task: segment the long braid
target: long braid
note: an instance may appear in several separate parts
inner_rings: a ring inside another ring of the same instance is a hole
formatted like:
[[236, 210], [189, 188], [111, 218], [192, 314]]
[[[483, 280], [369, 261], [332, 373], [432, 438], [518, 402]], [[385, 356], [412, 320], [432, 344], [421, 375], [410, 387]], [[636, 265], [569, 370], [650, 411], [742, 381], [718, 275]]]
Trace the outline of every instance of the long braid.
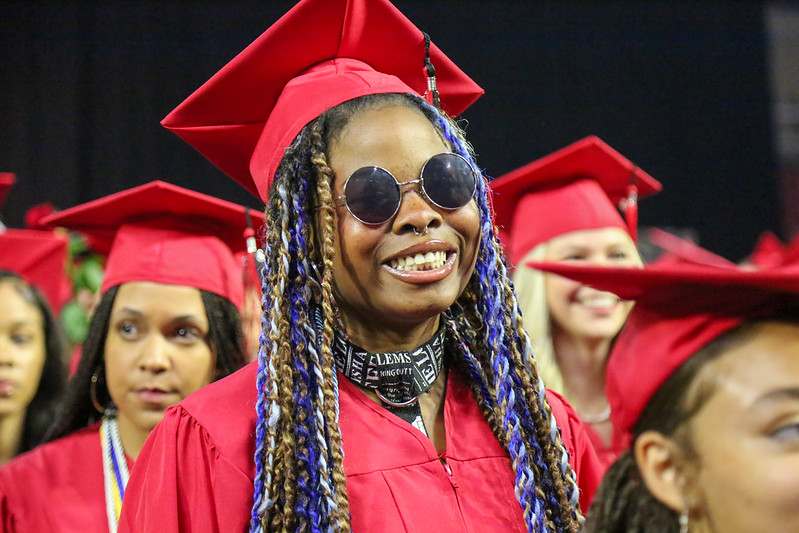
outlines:
[[296, 257], [294, 281], [290, 290], [292, 305], [290, 314], [291, 318], [294, 353], [293, 361], [299, 379], [295, 382], [294, 397], [298, 415], [296, 426], [297, 441], [298, 487], [299, 491], [295, 509], [301, 531], [319, 531], [322, 520], [321, 514], [325, 515], [323, 522], [327, 522], [327, 513], [322, 503], [321, 480], [325, 473], [326, 468], [318, 468], [319, 462], [326, 466], [326, 460], [321, 456], [326, 446], [320, 446], [319, 432], [324, 437], [324, 429], [317, 426], [317, 405], [320, 399], [317, 390], [316, 378], [318, 374], [314, 369], [313, 345], [316, 337], [308, 319], [309, 299], [309, 287], [307, 275], [306, 246], [307, 229], [303, 236], [303, 229], [307, 227], [303, 209], [299, 198], [307, 197], [308, 182], [299, 179], [297, 189], [293, 197], [292, 208], [297, 214], [297, 225], [290, 230], [290, 255]]
[[[482, 293], [488, 297], [480, 301], [482, 314], [487, 326], [483, 334], [483, 340], [489, 349], [489, 361], [497, 398], [497, 403], [502, 420], [502, 425], [507, 437], [507, 447], [516, 476], [516, 495], [520, 502], [529, 531], [546, 531], [545, 516], [546, 501], [542, 501], [535, 488], [542, 475], [530, 462], [536, 458], [529, 455], [536, 450], [528, 450], [531, 439], [525, 439], [521, 427], [521, 420], [518, 414], [519, 408], [516, 404], [517, 400], [522, 401], [514, 384], [512, 374], [516, 372], [508, 353], [509, 347], [505, 341], [505, 332], [502, 317], [502, 304], [499, 280], [495, 269], [485, 264], [478, 264], [475, 270]], [[485, 224], [483, 224], [483, 244], [486, 236]]]
[[[295, 356], [294, 363], [307, 387], [306, 413], [307, 419], [296, 428], [311, 439], [310, 455], [305, 458], [311, 485], [306, 487], [312, 531], [338, 522], [339, 507], [335, 488], [332, 484], [334, 458], [329, 445], [330, 437], [329, 421], [324, 414], [337, 395], [335, 379], [331, 380], [332, 359], [328, 351], [328, 357], [324, 357], [324, 344], [314, 324], [314, 307], [320, 295], [313, 290], [319, 287], [319, 281], [316, 277], [317, 269], [313, 262], [315, 250], [313, 226], [302, 203], [307, 202], [315, 181], [302, 178], [304, 168], [310, 168], [313, 162], [303, 157], [293, 165], [294, 175], [298, 176], [296, 189], [292, 194], [292, 212], [296, 214], [295, 228], [292, 232], [292, 257], [296, 257], [297, 274], [292, 289], [295, 314], [292, 318], [298, 329], [295, 334]], [[334, 433], [338, 434], [337, 420], [333, 419]], [[300, 142], [307, 137], [314, 143], [313, 137], [302, 134]]]
[[[274, 514], [272, 524], [274, 530], [296, 530], [296, 517], [293, 511], [297, 484], [297, 463], [293, 458], [297, 445], [295, 438], [296, 419], [297, 415], [294, 400], [294, 382], [297, 377], [293, 362], [290, 330], [288, 294], [291, 284], [291, 270], [293, 263], [290, 251], [289, 216], [275, 221], [280, 225], [279, 238], [281, 247], [278, 253], [280, 279], [286, 279], [286, 285], [280, 288], [279, 305], [274, 305], [278, 326], [278, 352], [272, 355], [277, 371], [277, 379], [279, 398], [282, 402], [281, 409], [281, 417], [278, 432], [278, 446], [275, 451], [276, 461], [275, 486], [281, 511]], [[282, 182], [274, 189], [276, 204], [280, 212], [292, 212], [291, 203], [288, 199], [286, 183]]]
[[[270, 325], [267, 321], [267, 314], [268, 304], [266, 298], [266, 292], [264, 289], [262, 296], [261, 332], [259, 336], [258, 369], [257, 383], [258, 399], [256, 405], [257, 422], [256, 427], [256, 443], [255, 458], [256, 472], [254, 480], [254, 503], [251, 516], [251, 533], [261, 528], [261, 517], [266, 516], [273, 506], [271, 487], [274, 468], [275, 432], [280, 411], [277, 401], [276, 373], [271, 359], [266, 355], [271, 352], [266, 348], [269, 337], [268, 333]], [[260, 279], [266, 279], [268, 273], [265, 265], [261, 265]], [[267, 242], [266, 247], [266, 256], [269, 257], [269, 246]], [[275, 353], [278, 347], [274, 343], [271, 347]], [[269, 412], [264, 411], [268, 402]]]
[[[535, 410], [544, 413], [543, 419], [548, 421], [548, 426], [540, 425], [540, 429], [536, 432], [540, 439], [544, 439], [548, 449], [552, 443], [551, 449], [546, 451], [546, 455], [550, 468], [559, 468], [568, 486], [557, 485], [553, 487], [554, 491], [551, 496], [556, 496], [561, 507], [568, 504], [573, 507], [575, 520], [582, 521], [582, 516], [579, 507], [579, 491], [576, 480], [576, 476], [570, 465], [568, 452], [562, 442], [560, 430], [557, 426], [546, 398], [546, 389], [538, 370], [533, 354], [531, 339], [522, 326], [521, 319], [521, 311], [510, 281], [506, 275], [507, 284], [510, 286], [507, 292], [506, 308], [510, 310], [514, 335], [518, 340], [517, 346], [523, 346], [523, 350], [513, 352], [516, 359], [517, 369], [521, 370], [517, 377], [522, 381], [528, 404]], [[499, 245], [495, 242], [495, 251], [499, 251]], [[506, 268], [503, 262], [501, 268]], [[543, 417], [534, 417], [538, 420]], [[549, 439], [545, 440], [547, 434]]]
[[[483, 334], [484, 344], [491, 353], [498, 352], [500, 358], [509, 356], [514, 372], [504, 376], [517, 383], [518, 392], [526, 401], [520, 404], [520, 411], [530, 413], [520, 418], [524, 426], [531, 417], [537, 427], [547, 429], [546, 433], [525, 431], [527, 443], [533, 443], [534, 467], [529, 471], [543, 470], [548, 479], [542, 481], [560, 495], [554, 500], [545, 497], [541, 486], [536, 489], [535, 500], [546, 499], [540, 505], [550, 508], [546, 515], [552, 515], [559, 530], [576, 531], [580, 523], [579, 507], [576, 503], [577, 490], [574, 476], [568, 462], [568, 455], [545, 397], [530, 350], [519, 351], [519, 347], [529, 344], [526, 333], [519, 337], [517, 331], [522, 329], [516, 300], [496, 238], [484, 192], [485, 184], [481, 179], [476, 196], [482, 218], [481, 247], [478, 262], [470, 285], [476, 285], [474, 292], [483, 296], [472, 297], [468, 288], [463, 295], [483, 304], [471, 306], [478, 320], [486, 326]], [[471, 149], [457, 130], [443, 117], [439, 115], [434, 120], [455, 152], [467, 158], [476, 167], [471, 158]], [[496, 287], [503, 295], [496, 297], [484, 297], [493, 293]], [[466, 311], [470, 306], [462, 295], [460, 301]], [[500, 329], [493, 344], [491, 330]], [[523, 476], [517, 471], [517, 481], [527, 482]], [[521, 490], [519, 496], [523, 498], [531, 493]], [[517, 394], [512, 385], [506, 394]], [[509, 427], [513, 427], [514, 416], [510, 414]], [[528, 520], [530, 531], [537, 530]], [[499, 441], [510, 442], [510, 438], [504, 439], [498, 436]], [[529, 506], [520, 500], [523, 510]], [[485, 372], [492, 375], [493, 367]], [[495, 383], [503, 381], [495, 376]]]
[[322, 360], [326, 362], [322, 369], [324, 375], [325, 397], [324, 411], [329, 440], [331, 477], [333, 481], [334, 493], [337, 499], [337, 511], [334, 524], [342, 531], [350, 531], [349, 507], [346, 488], [346, 478], [343, 466], [344, 457], [343, 448], [338, 422], [338, 392], [336, 372], [332, 352], [335, 315], [331, 305], [333, 291], [332, 286], [332, 276], [334, 251], [334, 216], [331, 184], [334, 175], [327, 162], [325, 143], [323, 139], [321, 122], [317, 121], [311, 128], [311, 160], [318, 172], [317, 195], [320, 206], [321, 223], [319, 238], [323, 264], [321, 285], [322, 291], [321, 304], [324, 320], [320, 346]]

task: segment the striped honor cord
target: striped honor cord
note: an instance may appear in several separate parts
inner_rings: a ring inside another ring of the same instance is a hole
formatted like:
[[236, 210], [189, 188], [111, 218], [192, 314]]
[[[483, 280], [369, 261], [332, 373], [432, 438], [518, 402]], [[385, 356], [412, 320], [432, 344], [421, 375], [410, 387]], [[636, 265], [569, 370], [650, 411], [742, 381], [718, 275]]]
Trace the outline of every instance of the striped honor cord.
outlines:
[[117, 422], [115, 415], [106, 414], [103, 418], [100, 430], [100, 436], [102, 449], [105, 501], [110, 533], [117, 533], [117, 529], [120, 515], [123, 496], [129, 477], [127, 462], [119, 435]]

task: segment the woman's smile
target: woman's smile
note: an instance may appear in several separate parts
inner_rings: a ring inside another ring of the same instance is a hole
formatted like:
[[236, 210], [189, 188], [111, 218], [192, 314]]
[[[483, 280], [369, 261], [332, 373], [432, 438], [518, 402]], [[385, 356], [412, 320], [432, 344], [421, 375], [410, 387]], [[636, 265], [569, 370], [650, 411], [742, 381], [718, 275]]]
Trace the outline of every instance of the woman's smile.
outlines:
[[432, 283], [445, 278], [452, 273], [458, 255], [455, 248], [439, 240], [431, 240], [424, 243], [414, 245], [403, 250], [382, 264], [392, 276], [409, 283]]

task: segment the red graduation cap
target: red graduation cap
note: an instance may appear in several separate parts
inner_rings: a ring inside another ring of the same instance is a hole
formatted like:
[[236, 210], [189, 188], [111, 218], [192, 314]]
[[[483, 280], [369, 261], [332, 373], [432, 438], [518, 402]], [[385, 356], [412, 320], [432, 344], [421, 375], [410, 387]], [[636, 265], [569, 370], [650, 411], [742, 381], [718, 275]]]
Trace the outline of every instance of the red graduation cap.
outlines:
[[8, 270], [18, 275], [28, 283], [38, 288], [55, 312], [59, 312], [62, 305], [68, 298], [69, 286], [66, 276], [65, 268], [68, 246], [67, 236], [48, 231], [7, 229], [0, 233], [0, 270]]
[[[60, 226], [86, 234], [102, 254], [108, 255], [101, 292], [125, 282], [144, 281], [195, 287], [224, 296], [240, 307], [243, 302], [243, 274], [241, 264], [233, 255], [246, 249], [245, 231], [248, 227], [245, 207], [160, 181], [156, 181], [71, 208], [47, 217], [42, 222], [52, 227]], [[263, 224], [264, 214], [249, 209], [254, 226], [258, 229]]]
[[635, 299], [636, 303], [610, 354], [606, 372], [606, 393], [611, 409], [611, 415], [620, 445], [628, 446], [631, 431], [651, 397], [674, 371], [697, 351], [722, 334], [748, 320], [770, 315], [782, 309], [799, 308], [799, 267], [785, 267], [767, 270], [748, 270], [737, 268], [722, 268], [685, 263], [670, 264], [659, 267], [651, 265], [641, 269], [577, 266], [573, 264], [532, 262], [528, 266], [571, 278], [601, 290], [613, 292], [623, 299]]
[[766, 230], [759, 238], [752, 253], [749, 257], [747, 262], [755, 268], [771, 268], [782, 265], [784, 263], [788, 249], [772, 232]]
[[[637, 215], [637, 196], [644, 197], [662, 190], [660, 183], [632, 163], [596, 136], [589, 136], [562, 149], [491, 181], [496, 222], [510, 261], [514, 265], [536, 246], [556, 236], [574, 231], [607, 227], [619, 227], [629, 232], [636, 241]], [[624, 199], [627, 220], [625, 224], [617, 208]]]
[[[254, 194], [266, 201], [269, 189], [285, 150], [303, 127], [331, 107], [360, 96], [383, 93], [412, 93], [423, 95], [427, 92], [428, 80], [424, 67], [425, 41], [422, 33], [387, 0], [302, 0], [293, 8], [167, 116], [161, 123], [193, 146], [218, 167]], [[430, 58], [434, 67], [442, 108], [451, 115], [458, 115], [484, 92], [435, 46], [430, 44]]]
[[677, 236], [658, 228], [651, 228], [648, 235], [649, 241], [664, 250], [665, 254], [655, 262], [660, 265], [667, 261], [686, 262], [701, 265], [732, 268], [737, 268], [736, 264], [704, 248], [689, 240]]
[[15, 182], [15, 175], [12, 173], [0, 173], [0, 207], [2, 207], [5, 197]]

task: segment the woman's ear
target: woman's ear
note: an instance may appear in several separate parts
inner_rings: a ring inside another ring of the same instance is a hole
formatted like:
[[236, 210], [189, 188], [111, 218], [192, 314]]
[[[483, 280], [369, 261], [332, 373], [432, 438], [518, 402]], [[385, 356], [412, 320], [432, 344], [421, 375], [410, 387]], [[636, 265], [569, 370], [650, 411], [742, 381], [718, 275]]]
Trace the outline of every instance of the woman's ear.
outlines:
[[646, 431], [637, 437], [633, 445], [633, 452], [640, 473], [649, 492], [658, 500], [678, 513], [682, 512], [687, 503], [687, 496], [685, 492], [685, 479], [684, 475], [685, 455], [674, 440], [655, 431]]

